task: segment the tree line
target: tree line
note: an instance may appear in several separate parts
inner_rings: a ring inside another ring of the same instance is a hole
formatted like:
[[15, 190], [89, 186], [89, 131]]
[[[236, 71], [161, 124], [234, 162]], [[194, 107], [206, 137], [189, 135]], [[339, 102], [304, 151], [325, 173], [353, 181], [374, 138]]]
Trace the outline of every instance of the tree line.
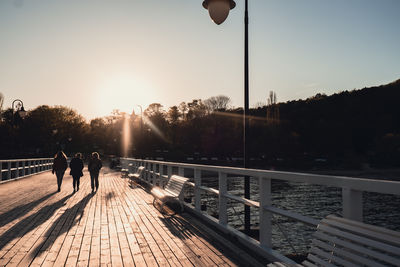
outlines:
[[[150, 104], [141, 114], [128, 114], [115, 110], [110, 116], [94, 119], [88, 122], [74, 110], [61, 106], [40, 106], [30, 111], [23, 120], [9, 108], [1, 112], [0, 129], [0, 158], [18, 158], [22, 157], [51, 156], [60, 148], [70, 155], [76, 152], [89, 153], [96, 150], [104, 155], [127, 156], [178, 161], [200, 161], [213, 159], [215, 164], [241, 165], [240, 159], [243, 153], [243, 109], [231, 107], [229, 98], [225, 96], [216, 96], [205, 100], [197, 99], [164, 109], [160, 103]], [[400, 110], [397, 103], [400, 92], [400, 79], [390, 84], [350, 91], [345, 91], [331, 95], [318, 94], [308, 99], [277, 103], [276, 94], [272, 92], [266, 104], [250, 109], [249, 154], [251, 167], [286, 169], [337, 168], [358, 168], [363, 165], [378, 167], [395, 167], [400, 165]]]

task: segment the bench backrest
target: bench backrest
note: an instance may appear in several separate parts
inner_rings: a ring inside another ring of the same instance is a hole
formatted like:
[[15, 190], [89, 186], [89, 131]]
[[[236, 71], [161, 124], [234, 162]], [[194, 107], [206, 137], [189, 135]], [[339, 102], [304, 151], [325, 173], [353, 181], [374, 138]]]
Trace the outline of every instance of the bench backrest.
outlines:
[[308, 266], [314, 266], [310, 264], [325, 266], [333, 266], [337, 265], [346, 266], [387, 266], [389, 265], [400, 266], [400, 233], [380, 227], [370, 225], [359, 222], [330, 215], [321, 221], [314, 236], [311, 249], [306, 261], [301, 264]]
[[145, 167], [143, 166], [141, 166], [137, 168], [135, 175], [138, 175], [136, 176], [140, 179], [144, 179], [142, 177], [142, 174], [145, 169]]
[[140, 168], [139, 166], [136, 172], [137, 174], [141, 175], [141, 174], [145, 168], [144, 166], [140, 166]]
[[188, 178], [176, 175], [172, 175], [168, 182], [164, 188], [164, 190], [171, 194], [175, 196], [179, 196], [183, 190], [184, 185], [188, 179]]

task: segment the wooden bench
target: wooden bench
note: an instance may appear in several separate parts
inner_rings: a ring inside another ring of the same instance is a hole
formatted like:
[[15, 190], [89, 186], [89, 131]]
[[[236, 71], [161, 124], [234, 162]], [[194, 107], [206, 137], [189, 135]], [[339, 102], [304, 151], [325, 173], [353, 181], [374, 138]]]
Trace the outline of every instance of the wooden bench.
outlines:
[[131, 186], [134, 184], [132, 184], [134, 180], [135, 180], [139, 181], [143, 179], [141, 178], [142, 174], [145, 169], [145, 167], [141, 166], [137, 168], [136, 172], [132, 174], [128, 174], [128, 178], [129, 176]]
[[133, 164], [131, 163], [129, 163], [127, 168], [122, 168], [121, 171], [121, 177], [123, 178], [127, 178], [132, 168]]
[[127, 178], [129, 174], [129, 169], [127, 168], [122, 168], [121, 171], [121, 178]]
[[[317, 229], [313, 236], [312, 246], [306, 260], [301, 264], [304, 266], [370, 266], [376, 267], [383, 266], [400, 266], [400, 232], [390, 230], [380, 227], [374, 226], [351, 220], [329, 215], [318, 224]], [[283, 263], [275, 262], [267, 266], [287, 266]]]
[[183, 193], [183, 188], [188, 179], [184, 177], [176, 175], [172, 175], [165, 187], [163, 189], [160, 187], [156, 186], [152, 188], [151, 193], [154, 197], [153, 204], [156, 208], [156, 202], [158, 199], [161, 203], [160, 213], [164, 211], [163, 210], [164, 205], [168, 202], [174, 201], [179, 203], [181, 207], [181, 211], [183, 211], [183, 204], [181, 200], [179, 199], [181, 194]]

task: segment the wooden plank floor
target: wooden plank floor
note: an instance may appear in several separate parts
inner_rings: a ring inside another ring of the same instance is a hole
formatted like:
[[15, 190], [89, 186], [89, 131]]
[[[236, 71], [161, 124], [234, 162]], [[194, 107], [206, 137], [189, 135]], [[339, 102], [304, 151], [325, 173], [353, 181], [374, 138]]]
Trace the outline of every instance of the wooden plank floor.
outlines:
[[73, 193], [72, 179], [68, 174], [64, 178], [61, 192], [57, 192], [56, 177], [48, 172], [26, 178], [21, 180], [0, 184], [0, 266], [201, 266], [252, 266], [260, 264], [232, 243], [229, 250], [225, 245], [230, 241], [222, 242], [205, 226], [186, 213], [171, 217], [162, 215], [152, 205], [153, 197], [140, 187], [130, 188], [127, 179], [120, 178], [118, 173], [105, 170], [100, 177], [100, 187], [97, 193], [91, 194], [90, 179], [87, 172], [81, 179], [80, 191]]

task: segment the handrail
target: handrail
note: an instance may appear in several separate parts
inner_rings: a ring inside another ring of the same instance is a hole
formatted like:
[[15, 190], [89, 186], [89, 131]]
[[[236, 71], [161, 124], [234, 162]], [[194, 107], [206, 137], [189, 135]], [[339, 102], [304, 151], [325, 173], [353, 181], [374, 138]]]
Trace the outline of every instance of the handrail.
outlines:
[[[396, 181], [349, 177], [343, 176], [322, 175], [316, 174], [289, 172], [254, 169], [248, 169], [235, 167], [217, 166], [183, 163], [168, 162], [151, 160], [139, 160], [142, 162], [153, 164], [160, 164], [167, 166], [201, 170], [202, 171], [208, 171], [221, 172], [243, 176], [262, 177], [267, 177], [271, 179], [283, 180], [295, 182], [301, 182], [320, 185], [336, 187], [347, 187], [355, 190], [398, 195], [400, 191], [400, 182]], [[125, 158], [127, 159], [134, 160], [130, 158]]]
[[41, 160], [45, 160], [52, 159], [54, 158], [29, 158], [27, 159], [12, 159], [0, 160], [0, 164], [2, 162], [11, 162], [26, 161]]
[[[362, 195], [363, 191], [387, 194], [400, 195], [400, 181], [395, 181], [323, 175], [303, 173], [298, 173], [253, 169], [249, 169], [221, 166], [216, 166], [148, 160], [144, 160], [129, 158], [122, 158], [121, 163], [126, 165], [130, 164], [131, 168], [145, 167], [145, 177], [152, 184], [160, 184], [161, 177], [165, 177], [165, 167], [167, 170], [167, 177], [171, 177], [173, 168], [178, 168], [178, 174], [184, 176], [185, 170], [191, 169], [194, 174], [194, 181], [186, 184], [194, 188], [194, 206], [186, 202], [186, 206], [213, 223], [222, 230], [232, 233], [242, 241], [257, 250], [261, 250], [267, 254], [272, 260], [276, 259], [276, 253], [271, 249], [272, 245], [271, 218], [274, 213], [302, 223], [306, 225], [314, 227], [318, 224], [318, 220], [290, 211], [285, 210], [272, 206], [271, 195], [271, 180], [273, 179], [342, 188], [342, 201], [343, 217], [355, 220], [362, 221], [363, 200]], [[227, 198], [249, 206], [254, 207], [259, 209], [259, 241], [240, 234], [235, 230], [227, 225], [227, 209], [228, 203]], [[260, 200], [256, 201], [233, 195], [228, 193], [227, 188], [227, 181], [230, 176], [248, 176], [259, 179], [259, 184]], [[209, 215], [201, 211], [201, 191], [209, 192], [218, 196], [219, 215], [217, 220], [211, 219]], [[207, 187], [201, 184], [201, 175], [203, 171], [216, 173], [219, 176], [218, 189]]]
[[[52, 166], [53, 162], [53, 158], [30, 158], [28, 159], [12, 159], [0, 160], [0, 183], [7, 181], [15, 180], [35, 174], [50, 170]], [[2, 167], [6, 164], [5, 168]]]

